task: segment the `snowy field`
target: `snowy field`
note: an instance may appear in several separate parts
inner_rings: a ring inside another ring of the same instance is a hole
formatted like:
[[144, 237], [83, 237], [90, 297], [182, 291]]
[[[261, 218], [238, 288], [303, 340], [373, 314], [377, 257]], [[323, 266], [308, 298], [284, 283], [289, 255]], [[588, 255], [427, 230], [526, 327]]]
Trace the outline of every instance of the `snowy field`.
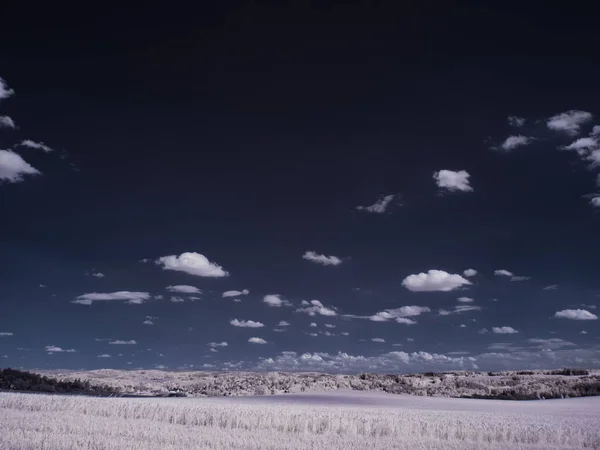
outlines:
[[4, 393], [0, 394], [0, 449], [5, 450], [130, 450], [235, 449], [277, 450], [288, 449], [532, 449], [600, 449], [600, 397], [517, 402], [408, 396], [373, 392], [340, 390], [321, 393], [306, 393], [275, 396], [202, 398], [96, 398], [73, 396]]

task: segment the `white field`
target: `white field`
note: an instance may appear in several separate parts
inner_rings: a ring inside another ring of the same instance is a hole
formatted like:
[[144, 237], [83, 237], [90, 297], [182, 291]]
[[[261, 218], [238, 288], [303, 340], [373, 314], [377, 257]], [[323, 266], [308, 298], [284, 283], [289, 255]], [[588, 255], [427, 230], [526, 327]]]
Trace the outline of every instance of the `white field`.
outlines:
[[483, 400], [421, 397], [341, 390], [329, 392], [253, 397], [191, 398], [97, 398], [55, 395], [0, 393], [0, 449], [7, 450], [121, 450], [253, 449], [257, 450], [318, 449], [514, 449], [600, 449], [600, 397], [518, 402]]

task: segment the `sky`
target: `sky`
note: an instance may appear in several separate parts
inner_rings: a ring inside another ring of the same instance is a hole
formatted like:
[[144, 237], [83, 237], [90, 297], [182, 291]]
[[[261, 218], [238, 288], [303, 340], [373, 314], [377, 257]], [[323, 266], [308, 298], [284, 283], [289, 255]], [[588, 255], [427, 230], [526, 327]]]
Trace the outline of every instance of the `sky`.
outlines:
[[600, 239], [600, 67], [594, 59], [600, 34], [590, 11], [526, 4], [401, 7], [381, 2], [225, 2], [195, 10], [149, 3], [146, 9], [59, 12], [47, 4], [33, 16], [13, 4], [3, 10], [0, 51], [0, 366], [33, 369], [161, 368], [171, 370], [256, 370], [401, 373], [438, 370], [490, 370], [565, 367], [600, 367]]

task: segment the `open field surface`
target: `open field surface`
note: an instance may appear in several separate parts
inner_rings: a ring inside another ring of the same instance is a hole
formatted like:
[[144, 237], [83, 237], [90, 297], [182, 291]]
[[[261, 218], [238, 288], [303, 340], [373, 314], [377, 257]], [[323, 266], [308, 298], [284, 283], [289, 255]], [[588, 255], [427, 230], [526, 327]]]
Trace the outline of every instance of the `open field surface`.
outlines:
[[0, 447], [4, 450], [83, 450], [266, 449], [482, 449], [600, 449], [600, 397], [521, 402], [420, 397], [340, 390], [323, 393], [310, 393], [275, 396], [220, 398], [98, 398], [54, 395], [0, 394]]

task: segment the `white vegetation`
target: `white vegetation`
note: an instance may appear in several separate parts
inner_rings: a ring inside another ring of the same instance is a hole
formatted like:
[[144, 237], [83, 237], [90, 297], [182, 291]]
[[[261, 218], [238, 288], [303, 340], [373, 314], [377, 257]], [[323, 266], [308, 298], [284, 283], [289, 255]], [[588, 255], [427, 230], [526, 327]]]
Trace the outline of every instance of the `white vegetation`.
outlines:
[[551, 403], [482, 401], [459, 399], [435, 399], [391, 396], [384, 394], [346, 392], [341, 394], [278, 397], [281, 401], [266, 401], [262, 399], [136, 399], [98, 398], [52, 395], [0, 394], [0, 448], [15, 450], [89, 450], [96, 449], [117, 450], [243, 449], [247, 450], [322, 449], [473, 449], [559, 449], [600, 448], [600, 432], [597, 426], [600, 416], [600, 398], [569, 399]]

